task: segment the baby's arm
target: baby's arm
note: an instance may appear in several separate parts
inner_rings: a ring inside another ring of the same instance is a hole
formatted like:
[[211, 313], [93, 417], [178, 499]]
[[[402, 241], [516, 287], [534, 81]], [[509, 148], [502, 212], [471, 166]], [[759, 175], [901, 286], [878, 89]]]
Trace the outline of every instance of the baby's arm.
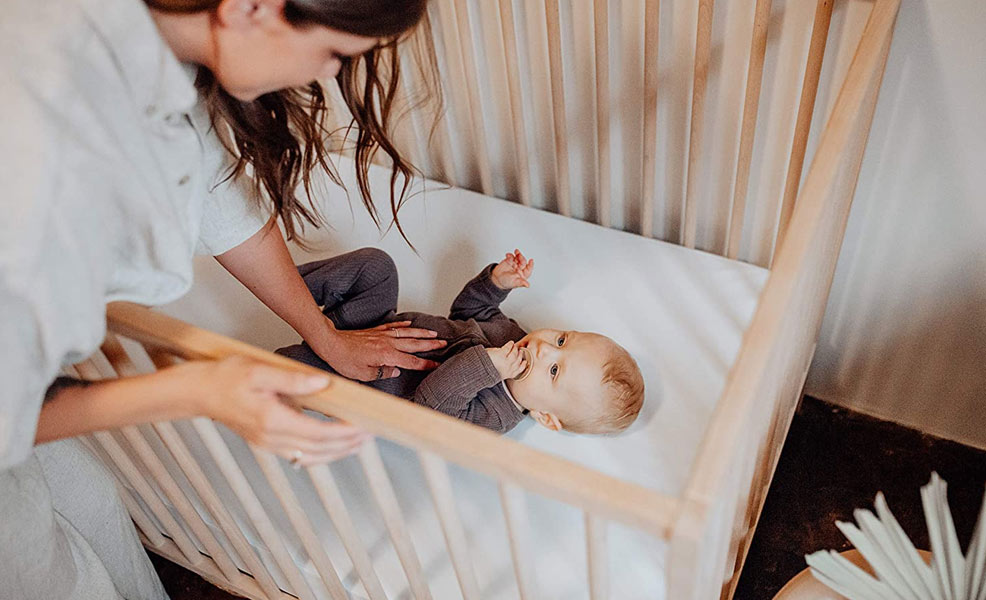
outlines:
[[509, 253], [502, 262], [489, 265], [474, 278], [467, 283], [453, 302], [448, 318], [458, 320], [475, 319], [479, 321], [486, 321], [498, 318], [506, 318], [499, 309], [499, 305], [505, 300], [510, 290], [519, 287], [529, 287], [528, 279], [533, 271], [533, 259], [527, 260], [519, 250]]
[[498, 385], [504, 378], [500, 369], [519, 372], [524, 368], [518, 354], [511, 343], [509, 347], [488, 349], [478, 345], [469, 348], [449, 359], [429, 374], [418, 387], [413, 398], [414, 402], [434, 409], [445, 414], [500, 432], [505, 432], [504, 420], [494, 406], [488, 406], [480, 395], [481, 390]]

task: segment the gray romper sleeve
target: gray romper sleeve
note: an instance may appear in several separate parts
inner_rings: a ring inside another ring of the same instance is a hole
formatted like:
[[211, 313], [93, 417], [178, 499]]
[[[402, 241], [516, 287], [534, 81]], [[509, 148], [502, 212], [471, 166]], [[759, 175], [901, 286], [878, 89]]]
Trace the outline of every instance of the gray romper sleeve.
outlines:
[[476, 345], [461, 352], [443, 363], [426, 377], [418, 387], [413, 398], [413, 402], [432, 408], [450, 416], [458, 418], [497, 432], [504, 433], [513, 427], [518, 419], [516, 408], [501, 399], [498, 395], [484, 392], [500, 383], [502, 379], [484, 347]]

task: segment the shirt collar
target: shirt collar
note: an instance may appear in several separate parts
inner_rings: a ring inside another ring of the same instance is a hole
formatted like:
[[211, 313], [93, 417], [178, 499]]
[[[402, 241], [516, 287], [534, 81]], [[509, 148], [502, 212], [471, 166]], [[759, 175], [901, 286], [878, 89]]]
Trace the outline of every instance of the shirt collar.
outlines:
[[524, 407], [518, 403], [509, 390], [505, 380], [500, 382], [507, 396], [518, 410], [525, 415], [529, 414], [529, 410]]
[[79, 0], [93, 26], [103, 38], [130, 89], [138, 108], [149, 118], [162, 119], [171, 114], [188, 112], [196, 104], [198, 95], [188, 69], [182, 65], [161, 36], [144, 2], [140, 0]]

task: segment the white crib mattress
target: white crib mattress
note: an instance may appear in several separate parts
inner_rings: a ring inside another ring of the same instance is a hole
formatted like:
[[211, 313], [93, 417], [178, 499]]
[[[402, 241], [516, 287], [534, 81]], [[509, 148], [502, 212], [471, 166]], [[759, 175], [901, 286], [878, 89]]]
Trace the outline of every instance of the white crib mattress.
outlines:
[[[648, 393], [640, 417], [626, 433], [615, 437], [587, 437], [548, 431], [527, 420], [508, 435], [515, 440], [670, 495], [679, 495], [767, 276], [765, 269], [456, 189], [433, 189], [408, 201], [400, 218], [417, 254], [392, 230], [382, 237], [360, 206], [351, 208], [342, 190], [330, 191], [323, 210], [334, 228], [317, 233], [315, 252], [292, 249], [297, 263], [365, 246], [379, 246], [393, 255], [401, 275], [400, 309], [445, 313], [461, 286], [484, 266], [516, 247], [536, 261], [530, 288], [513, 291], [502, 309], [528, 330], [543, 327], [597, 331], [613, 338], [630, 350], [644, 373]], [[297, 336], [210, 259], [202, 259], [196, 269], [196, 285], [186, 297], [162, 310], [177, 317], [268, 349], [297, 342]], [[453, 467], [453, 484], [484, 599], [518, 597], [496, 486], [490, 479]], [[583, 523], [580, 512], [544, 498], [527, 495], [540, 598], [587, 598]], [[385, 442], [379, 443], [436, 600], [461, 597], [428, 492], [414, 454]], [[665, 543], [614, 524], [609, 531], [612, 598], [663, 598]], [[410, 598], [405, 579], [355, 459], [346, 459], [333, 466], [350, 510], [373, 557], [388, 598]], [[340, 574], [356, 598], [367, 597], [310, 484], [298, 480], [298, 491]], [[252, 480], [263, 480], [248, 450], [230, 435], [231, 445]], [[262, 496], [275, 519], [290, 529], [273, 494]], [[316, 575], [296, 540], [290, 540], [296, 556], [314, 582]], [[243, 514], [231, 492], [220, 485], [236, 514]], [[373, 183], [386, 185], [385, 173], [375, 170]], [[221, 477], [206, 458], [206, 471]], [[205, 458], [207, 452], [195, 443], [195, 452]], [[319, 583], [312, 583], [317, 594], [326, 594]]]

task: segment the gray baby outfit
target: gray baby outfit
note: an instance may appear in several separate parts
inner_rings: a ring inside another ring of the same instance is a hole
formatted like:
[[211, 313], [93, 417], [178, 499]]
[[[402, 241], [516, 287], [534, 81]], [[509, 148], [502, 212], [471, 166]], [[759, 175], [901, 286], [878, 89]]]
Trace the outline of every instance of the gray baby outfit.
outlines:
[[[517, 323], [503, 314], [498, 307], [510, 293], [495, 286], [490, 278], [494, 264], [488, 266], [465, 286], [453, 302], [448, 317], [412, 312], [397, 313], [398, 275], [394, 262], [383, 250], [366, 248], [327, 259], [300, 265], [298, 269], [323, 313], [340, 329], [365, 329], [389, 322], [411, 321], [411, 326], [436, 331], [439, 339], [448, 341], [445, 347], [416, 355], [442, 364], [433, 371], [415, 371], [402, 369], [398, 377], [363, 383], [371, 387], [412, 401], [500, 433], [508, 432], [523, 419], [526, 414], [511, 399], [486, 349], [521, 339], [526, 333]], [[334, 372], [305, 342], [277, 350], [281, 354], [315, 367]]]

